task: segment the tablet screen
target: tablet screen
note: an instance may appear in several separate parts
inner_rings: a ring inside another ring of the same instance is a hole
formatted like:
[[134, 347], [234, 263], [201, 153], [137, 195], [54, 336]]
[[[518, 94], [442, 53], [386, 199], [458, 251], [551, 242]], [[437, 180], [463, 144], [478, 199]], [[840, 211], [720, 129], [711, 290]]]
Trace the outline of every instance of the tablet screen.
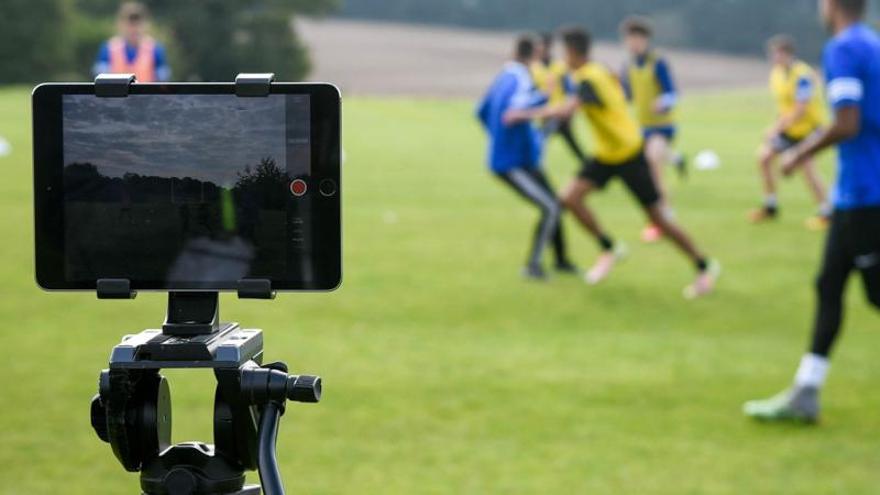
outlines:
[[232, 94], [131, 95], [125, 98], [97, 98], [92, 95], [66, 94], [61, 97], [61, 122], [63, 170], [64, 279], [75, 283], [107, 278], [126, 278], [157, 286], [213, 287], [230, 286], [244, 277], [299, 281], [298, 285], [309, 287], [315, 280], [313, 252], [311, 197], [319, 194], [316, 187], [309, 190], [312, 174], [310, 96], [301, 94], [271, 95], [265, 98], [238, 98]]

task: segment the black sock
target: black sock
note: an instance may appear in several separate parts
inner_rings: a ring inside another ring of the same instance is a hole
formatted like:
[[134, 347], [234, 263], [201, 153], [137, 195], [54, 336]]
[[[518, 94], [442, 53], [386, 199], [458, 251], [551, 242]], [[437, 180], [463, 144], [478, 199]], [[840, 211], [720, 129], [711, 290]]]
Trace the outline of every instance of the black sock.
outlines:
[[696, 261], [696, 265], [699, 272], [702, 273], [708, 270], [709, 266], [709, 261], [705, 258], [701, 258]]
[[605, 235], [601, 235], [598, 239], [600, 246], [603, 251], [609, 251], [613, 250], [614, 242], [609, 237]]

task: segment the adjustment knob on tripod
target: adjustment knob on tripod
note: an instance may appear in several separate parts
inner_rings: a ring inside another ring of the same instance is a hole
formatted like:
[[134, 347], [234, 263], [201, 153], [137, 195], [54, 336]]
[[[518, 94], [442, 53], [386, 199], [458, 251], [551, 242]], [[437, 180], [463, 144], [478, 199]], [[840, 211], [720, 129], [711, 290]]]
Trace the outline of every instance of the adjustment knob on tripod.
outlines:
[[297, 402], [310, 403], [316, 403], [320, 401], [322, 392], [322, 381], [320, 377], [307, 375], [290, 375], [287, 381], [287, 396], [289, 400]]
[[286, 373], [286, 367], [281, 363], [273, 363], [264, 367], [242, 369], [240, 384], [242, 395], [249, 404], [262, 405], [270, 401], [276, 401], [282, 403], [286, 400], [307, 403], [316, 403], [320, 401], [322, 390], [322, 382], [320, 377], [308, 375], [290, 375]]

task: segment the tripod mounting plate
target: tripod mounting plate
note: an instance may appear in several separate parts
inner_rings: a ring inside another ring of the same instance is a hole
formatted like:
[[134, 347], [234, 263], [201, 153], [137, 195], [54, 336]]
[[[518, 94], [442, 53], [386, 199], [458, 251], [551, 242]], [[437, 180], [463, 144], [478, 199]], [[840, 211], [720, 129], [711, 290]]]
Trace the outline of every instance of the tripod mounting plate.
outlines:
[[214, 333], [184, 337], [166, 335], [159, 329], [149, 329], [137, 334], [124, 337], [121, 343], [114, 347], [110, 360], [110, 369], [216, 368], [236, 368], [251, 360], [261, 363], [263, 348], [262, 330], [242, 329], [235, 323], [222, 324], [220, 331]]

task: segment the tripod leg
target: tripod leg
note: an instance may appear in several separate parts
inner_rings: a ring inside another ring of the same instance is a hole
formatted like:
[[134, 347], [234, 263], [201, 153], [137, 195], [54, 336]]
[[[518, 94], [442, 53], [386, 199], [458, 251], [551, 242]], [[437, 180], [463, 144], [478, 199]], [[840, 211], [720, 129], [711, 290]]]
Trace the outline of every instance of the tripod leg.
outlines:
[[276, 444], [281, 411], [281, 407], [272, 400], [263, 409], [259, 431], [258, 464], [261, 483], [265, 495], [284, 495], [284, 490], [276, 458]]

